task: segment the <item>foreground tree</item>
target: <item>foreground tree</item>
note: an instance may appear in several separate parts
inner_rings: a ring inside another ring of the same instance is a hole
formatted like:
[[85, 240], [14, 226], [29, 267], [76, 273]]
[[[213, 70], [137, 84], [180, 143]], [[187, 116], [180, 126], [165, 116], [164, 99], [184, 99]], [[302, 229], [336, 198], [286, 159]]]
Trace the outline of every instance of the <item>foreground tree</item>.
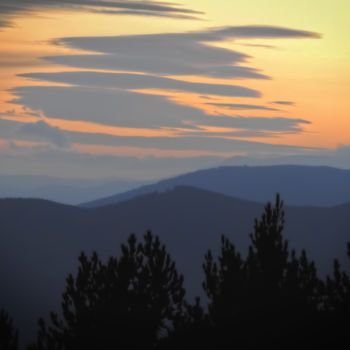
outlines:
[[[328, 298], [326, 304], [326, 310], [330, 312], [335, 312], [339, 314], [348, 315], [350, 314], [350, 278], [345, 271], [341, 271], [341, 267], [339, 261], [335, 259], [333, 267], [333, 277], [327, 277], [326, 285]], [[347, 245], [347, 255], [350, 260], [350, 242]]]
[[12, 319], [10, 317], [7, 312], [3, 309], [1, 309], [0, 312], [0, 349], [3, 350], [17, 350], [18, 348], [18, 330], [14, 327]]
[[289, 249], [288, 241], [283, 238], [282, 234], [284, 226], [284, 214], [283, 203], [277, 194], [275, 205], [267, 204], [260, 220], [255, 219], [254, 232], [250, 235], [251, 243], [245, 259], [236, 251], [235, 247], [226, 237], [222, 237], [220, 253], [217, 264], [210, 251], [206, 254], [204, 266], [205, 280], [203, 286], [209, 300], [209, 313], [216, 341], [220, 340], [223, 345], [232, 344], [254, 346], [263, 344], [285, 346], [293, 341], [296, 345], [313, 336], [307, 334], [307, 325], [313, 322], [316, 316], [321, 298], [323, 285], [317, 275], [314, 263], [309, 261], [304, 250], [299, 258], [294, 251]]
[[47, 327], [42, 319], [38, 322], [40, 327], [37, 342], [32, 349], [86, 349], [116, 349], [135, 348], [150, 349], [156, 346], [158, 339], [167, 335], [173, 326], [174, 320], [178, 318], [182, 311], [184, 294], [183, 277], [179, 275], [173, 262], [158, 237], [154, 238], [150, 232], [145, 235], [143, 243], [138, 243], [135, 235], [130, 235], [127, 244], [121, 246], [121, 258], [111, 257], [105, 265], [94, 252], [90, 259], [83, 252], [79, 258], [80, 265], [76, 277], [68, 275], [66, 289], [63, 295], [62, 308], [62, 321], [57, 314], [51, 313], [51, 326]]
[[[327, 277], [326, 284], [325, 303], [323, 311], [324, 325], [325, 333], [327, 336], [324, 342], [328, 343], [327, 345], [336, 348], [340, 348], [344, 346], [343, 344], [350, 344], [350, 279], [349, 275], [343, 270], [341, 268], [339, 261], [335, 258], [333, 268], [333, 276]], [[347, 255], [350, 260], [350, 242], [347, 245]]]
[[[350, 278], [335, 260], [333, 275], [324, 282], [319, 279], [314, 263], [308, 259], [305, 250], [299, 255], [289, 248], [288, 240], [283, 238], [284, 220], [283, 203], [277, 195], [274, 206], [268, 202], [260, 219], [254, 221], [254, 232], [250, 235], [251, 243], [245, 257], [241, 255], [227, 237], [222, 236], [218, 261], [208, 250], [203, 266], [205, 277], [203, 287], [207, 297], [208, 307], [203, 308], [198, 297], [193, 305], [184, 301], [183, 277], [177, 273], [175, 266], [164, 246], [148, 232], [141, 243], [137, 243], [136, 236], [130, 235], [127, 244], [122, 245], [120, 258], [111, 258], [104, 264], [95, 252], [90, 258], [82, 253], [79, 259], [79, 268], [76, 276], [69, 275], [62, 303], [62, 316], [51, 313], [51, 324], [48, 328], [43, 320], [39, 321], [40, 328], [36, 344], [31, 347], [36, 350], [105, 349], [197, 349], [234, 347], [239, 348], [260, 348], [266, 346], [271, 349], [319, 348], [323, 347], [340, 348], [342, 343], [349, 344], [350, 314]], [[350, 259], [350, 244], [347, 252]]]

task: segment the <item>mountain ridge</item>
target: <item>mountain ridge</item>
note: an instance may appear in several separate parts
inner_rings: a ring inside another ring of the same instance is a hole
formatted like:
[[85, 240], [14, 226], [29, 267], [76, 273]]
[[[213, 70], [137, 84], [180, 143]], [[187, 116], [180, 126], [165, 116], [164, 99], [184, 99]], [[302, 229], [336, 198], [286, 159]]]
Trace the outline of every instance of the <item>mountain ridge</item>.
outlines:
[[225, 166], [201, 170], [162, 180], [152, 184], [139, 187], [125, 192], [88, 202], [80, 203], [80, 207], [93, 207], [102, 206], [123, 201], [145, 193], [166, 191], [177, 185], [187, 185], [239, 198], [261, 203], [273, 200], [273, 195], [278, 192], [290, 205], [307, 206], [332, 206], [348, 202], [350, 198], [350, 170], [339, 169], [330, 167], [322, 166], [275, 165], [277, 166], [260, 166], [256, 167], [244, 166]]

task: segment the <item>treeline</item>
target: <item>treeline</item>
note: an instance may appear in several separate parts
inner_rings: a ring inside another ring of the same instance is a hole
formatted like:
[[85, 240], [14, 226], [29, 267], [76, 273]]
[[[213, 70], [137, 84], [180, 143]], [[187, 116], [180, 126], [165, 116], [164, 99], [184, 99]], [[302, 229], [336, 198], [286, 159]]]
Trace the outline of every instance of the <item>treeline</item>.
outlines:
[[[209, 250], [205, 256], [203, 266], [204, 275], [203, 288], [206, 296], [204, 301], [198, 297], [193, 304], [185, 300], [184, 280], [163, 244], [148, 231], [140, 243], [135, 235], [131, 235], [126, 243], [122, 245], [120, 257], [110, 257], [106, 263], [102, 262], [96, 252], [89, 257], [82, 253], [79, 258], [79, 267], [75, 276], [71, 274], [67, 277], [65, 290], [62, 296], [62, 309], [60, 315], [51, 312], [49, 322], [39, 319], [37, 339], [29, 346], [28, 350], [63, 350], [84, 349], [88, 350], [121, 349], [153, 349], [258, 348], [265, 346], [276, 349], [305, 348], [315, 349], [321, 347], [337, 348], [349, 346], [350, 328], [350, 279], [335, 259], [333, 276], [322, 279], [318, 276], [314, 262], [309, 260], [305, 251], [298, 255], [283, 237], [284, 217], [283, 203], [277, 194], [275, 205], [268, 203], [260, 219], [255, 221], [248, 252], [244, 258], [226, 236], [222, 236], [219, 256], [215, 259]], [[9, 315], [2, 309], [0, 316], [0, 349], [18, 349], [18, 333]], [[350, 259], [350, 243], [347, 248]]]

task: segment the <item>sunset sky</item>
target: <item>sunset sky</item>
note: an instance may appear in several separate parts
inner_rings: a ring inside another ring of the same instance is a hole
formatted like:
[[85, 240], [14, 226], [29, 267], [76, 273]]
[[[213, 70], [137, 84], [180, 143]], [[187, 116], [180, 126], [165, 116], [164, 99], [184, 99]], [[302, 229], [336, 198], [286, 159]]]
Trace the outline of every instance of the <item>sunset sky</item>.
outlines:
[[350, 32], [350, 2], [346, 0], [310, 0], [306, 1], [276, 0], [196, 0], [176, 2], [93, 0], [0, 0], [0, 174], [36, 174], [63, 177], [152, 179], [206, 167], [258, 161], [264, 165], [276, 159], [314, 165], [319, 164], [350, 168], [350, 48], [348, 36]]

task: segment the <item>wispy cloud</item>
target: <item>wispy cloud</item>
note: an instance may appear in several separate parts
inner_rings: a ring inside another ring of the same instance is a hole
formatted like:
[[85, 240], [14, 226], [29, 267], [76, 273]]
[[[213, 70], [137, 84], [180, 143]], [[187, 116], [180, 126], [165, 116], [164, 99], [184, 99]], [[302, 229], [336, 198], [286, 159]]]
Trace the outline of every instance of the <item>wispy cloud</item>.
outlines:
[[303, 124], [310, 124], [310, 122], [306, 120], [296, 118], [276, 117], [256, 117], [250, 116], [246, 117], [240, 116], [231, 117], [223, 116], [217, 116], [209, 118], [202, 125], [213, 126], [217, 126], [231, 128], [235, 128], [255, 131], [259, 131], [260, 136], [269, 136], [269, 132], [296, 133], [301, 132]]
[[[200, 20], [199, 16], [193, 15], [193, 16], [186, 14], [163, 12], [159, 11], [159, 12], [143, 10], [96, 10], [92, 9], [88, 12], [99, 14], [116, 15], [120, 16], [125, 15], [132, 15], [148, 17], [163, 17], [175, 19], [196, 20]], [[193, 11], [193, 13], [198, 13], [202, 14], [203, 13]]]
[[84, 86], [110, 88], [120, 88], [125, 90], [134, 89], [156, 89], [181, 91], [222, 96], [237, 97], [259, 97], [260, 93], [256, 90], [235, 85], [200, 83], [189, 82], [165, 77], [160, 77], [140, 74], [120, 73], [113, 73], [91, 72], [82, 71], [82, 72], [39, 73], [22, 74], [21, 76], [41, 80]]
[[[161, 43], [157, 43], [157, 47], [151, 50], [151, 46], [144, 44], [139, 46], [139, 53], [130, 52], [133, 43], [127, 44], [114, 53], [106, 53], [103, 55], [64, 55], [49, 57], [43, 57], [46, 61], [71, 67], [82, 68], [97, 69], [118, 70], [144, 72], [150, 74], [173, 75], [193, 75], [220, 78], [255, 79], [270, 79], [267, 75], [255, 68], [239, 65], [247, 60], [248, 56], [232, 50], [226, 50], [212, 47], [202, 44], [198, 47], [189, 43], [181, 47], [176, 50], [176, 44], [173, 45], [165, 39], [164, 45], [169, 47], [169, 52], [162, 52]], [[140, 48], [144, 46], [143, 50]]]
[[73, 11], [83, 11], [116, 15], [159, 16], [171, 18], [190, 19], [199, 19], [198, 15], [202, 15], [203, 12], [185, 8], [175, 3], [166, 3], [154, 1], [137, 1], [93, 0], [9, 0], [1, 0], [0, 5], [0, 14], [6, 17], [0, 20], [0, 27], [11, 26], [11, 20], [16, 16], [25, 13], [27, 14], [34, 10], [38, 10], [54, 8], [65, 9]]
[[215, 116], [206, 114], [197, 108], [179, 105], [160, 96], [144, 94], [120, 89], [103, 89], [96, 87], [48, 87], [35, 86], [18, 88], [13, 92], [20, 97], [12, 102], [22, 105], [26, 105], [34, 110], [41, 110], [46, 117], [74, 121], [87, 121], [112, 126], [135, 128], [161, 129], [172, 128], [198, 129], [198, 125], [227, 128], [238, 128], [254, 130], [255, 135], [257, 130], [261, 130], [261, 136], [269, 136], [269, 132], [278, 131], [288, 133], [301, 131], [301, 125], [309, 123], [308, 121], [298, 118], [270, 117], [263, 116], [255, 117], [229, 116], [222, 114]]
[[219, 28], [214, 28], [206, 32], [202, 32], [203, 40], [212, 41], [217, 41], [226, 39], [231, 38], [321, 38], [321, 34], [314, 32], [294, 29], [283, 27], [263, 25], [249, 25], [247, 26], [234, 26]]
[[244, 53], [235, 50], [216, 47], [209, 45], [210, 42], [217, 42], [230, 39], [251, 38], [320, 38], [319, 34], [311, 32], [286, 28], [267, 26], [241, 26], [237, 27], [214, 28], [207, 30], [193, 32], [144, 35], [134, 35], [110, 37], [86, 37], [64, 38], [56, 40], [53, 43], [78, 49], [98, 52], [103, 55], [79, 55], [46, 57], [47, 60], [72, 67], [132, 71], [143, 72], [151, 74], [178, 75], [197, 75], [221, 78], [269, 79], [269, 77], [253, 67], [248, 67], [241, 64], [247, 62], [250, 56]]
[[222, 103], [208, 103], [208, 105], [210, 105], [220, 107], [224, 107], [233, 110], [257, 110], [274, 111], [278, 111], [278, 109], [266, 106], [261, 105], [245, 104], [240, 104]]
[[[15, 93], [20, 97], [16, 102], [30, 107], [35, 110], [42, 110], [47, 117], [94, 122], [112, 126], [147, 128], [181, 128], [194, 129], [205, 126], [232, 128], [241, 128], [245, 136], [268, 136], [269, 132], [299, 133], [302, 129], [301, 125], [307, 123], [305, 119], [264, 116], [249, 118], [232, 115], [233, 110], [258, 110], [268, 112], [275, 112], [279, 109], [264, 104], [240, 103], [218, 103], [215, 99], [208, 103], [191, 107], [179, 105], [177, 100], [161, 94], [153, 94], [150, 90], [192, 93], [208, 97], [219, 96], [249, 98], [259, 98], [261, 95], [259, 91], [233, 83], [232, 79], [267, 79], [268, 77], [255, 68], [241, 65], [251, 59], [247, 54], [231, 49], [212, 46], [207, 43], [229, 39], [266, 37], [271, 38], [319, 38], [318, 34], [301, 30], [268, 26], [241, 26], [209, 29], [195, 32], [107, 37], [85, 37], [65, 38], [54, 40], [55, 44], [78, 49], [98, 52], [99, 54], [48, 57], [47, 60], [73, 67], [88, 68], [96, 71], [82, 71], [51, 73], [30, 73], [21, 76], [33, 79], [70, 84], [74, 86], [70, 88], [43, 88], [37, 87], [16, 89]], [[206, 76], [226, 78], [227, 83], [202, 83], [186, 81], [168, 77], [177, 75]], [[217, 117], [203, 113], [205, 105], [218, 108]], [[140, 73], [116, 73], [112, 70], [136, 71]], [[139, 92], [147, 89], [148, 96]], [[237, 130], [231, 134], [244, 135]]]

